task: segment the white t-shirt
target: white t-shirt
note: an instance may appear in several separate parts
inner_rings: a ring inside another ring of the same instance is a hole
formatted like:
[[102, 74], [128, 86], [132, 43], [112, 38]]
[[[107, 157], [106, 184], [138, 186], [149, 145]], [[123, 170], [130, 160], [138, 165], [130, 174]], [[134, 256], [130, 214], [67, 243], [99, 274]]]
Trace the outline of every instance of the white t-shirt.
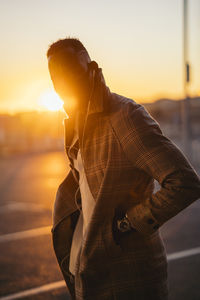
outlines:
[[[80, 149], [80, 147], [77, 154], [77, 159], [74, 159], [74, 166], [77, 170], [79, 173], [79, 182], [81, 197], [82, 210], [80, 214], [74, 231], [71, 248], [70, 254], [69, 269], [71, 273], [75, 275], [75, 271], [77, 259], [77, 257], [81, 248], [82, 241], [83, 237], [86, 233], [87, 227], [95, 204], [94, 199], [89, 188], [86, 176], [84, 171], [81, 154]], [[75, 126], [75, 134], [72, 142], [71, 147], [74, 145], [78, 138], [78, 133], [77, 129], [78, 123], [78, 115], [76, 115]]]

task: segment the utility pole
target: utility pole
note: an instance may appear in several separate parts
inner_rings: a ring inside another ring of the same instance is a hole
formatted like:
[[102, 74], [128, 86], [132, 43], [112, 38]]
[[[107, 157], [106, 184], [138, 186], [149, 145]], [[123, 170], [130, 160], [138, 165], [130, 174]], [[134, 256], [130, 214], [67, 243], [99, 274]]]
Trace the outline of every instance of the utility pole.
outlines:
[[190, 99], [188, 90], [188, 86], [190, 81], [190, 67], [188, 59], [188, 0], [183, 0], [183, 55], [184, 77], [183, 85], [184, 87], [184, 98], [181, 103], [181, 107], [182, 129], [182, 134], [183, 148], [184, 152], [188, 159], [192, 158], [191, 157], [191, 142], [190, 138], [191, 134], [190, 121]]

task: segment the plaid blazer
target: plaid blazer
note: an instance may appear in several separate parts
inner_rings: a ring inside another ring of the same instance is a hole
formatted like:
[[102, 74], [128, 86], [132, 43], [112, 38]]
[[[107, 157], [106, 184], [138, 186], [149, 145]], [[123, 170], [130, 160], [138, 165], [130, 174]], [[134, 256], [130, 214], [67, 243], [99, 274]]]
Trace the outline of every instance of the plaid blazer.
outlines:
[[[142, 105], [135, 102], [134, 100], [112, 92], [106, 85], [101, 69], [99, 69], [99, 79], [90, 108], [83, 136], [83, 130], [84, 114], [80, 114], [79, 131], [79, 144], [88, 183], [95, 201], [95, 205], [89, 225], [78, 256], [76, 272], [74, 282], [68, 268], [69, 264], [69, 255], [73, 233], [81, 207], [81, 197], [78, 180], [78, 173], [74, 167], [72, 157], [67, 154], [73, 135], [74, 116], [64, 119], [65, 137], [65, 150], [69, 160], [70, 171], [58, 187], [54, 204], [52, 233], [53, 245], [57, 259], [70, 293], [72, 299], [83, 300], [122, 300], [126, 299], [155, 300], [168, 299], [168, 275], [166, 253], [164, 244], [159, 229], [162, 225], [200, 197], [200, 179], [195, 170], [178, 147], [167, 137], [163, 134], [158, 123]], [[123, 216], [126, 211], [135, 230], [122, 233], [117, 230], [115, 221]], [[160, 183], [161, 188], [154, 194], [154, 179]]]

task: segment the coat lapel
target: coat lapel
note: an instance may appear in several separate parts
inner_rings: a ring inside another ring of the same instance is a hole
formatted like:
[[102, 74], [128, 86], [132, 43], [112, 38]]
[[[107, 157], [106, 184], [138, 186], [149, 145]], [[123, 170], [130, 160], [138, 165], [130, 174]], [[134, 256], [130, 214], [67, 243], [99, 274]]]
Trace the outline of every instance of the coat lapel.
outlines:
[[66, 153], [68, 153], [68, 150], [71, 144], [73, 138], [74, 132], [74, 121], [75, 121], [74, 117], [69, 117], [71, 118], [65, 118], [63, 119], [64, 127], [64, 145]]
[[[108, 86], [106, 86], [104, 77], [102, 72], [102, 68], [98, 68], [98, 72], [96, 74], [96, 82], [92, 99], [91, 100], [89, 108], [88, 116], [97, 113], [103, 112], [108, 109], [109, 102], [108, 95], [110, 94], [110, 90]], [[75, 115], [71, 115], [63, 119], [64, 127], [64, 145], [66, 153], [68, 154], [68, 150], [71, 144], [73, 137], [74, 133], [75, 119]], [[79, 111], [78, 112], [78, 124], [78, 135], [80, 140], [80, 144], [81, 146], [82, 140], [83, 128], [85, 116], [85, 112], [83, 113]]]

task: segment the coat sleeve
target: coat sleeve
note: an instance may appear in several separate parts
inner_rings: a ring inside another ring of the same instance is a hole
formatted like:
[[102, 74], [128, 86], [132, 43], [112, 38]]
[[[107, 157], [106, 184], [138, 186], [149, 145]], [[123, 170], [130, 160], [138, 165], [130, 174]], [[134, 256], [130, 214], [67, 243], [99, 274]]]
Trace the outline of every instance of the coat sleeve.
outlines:
[[[53, 222], [53, 226], [51, 230], [53, 233], [53, 231], [58, 223], [64, 218], [79, 209], [75, 201], [75, 198], [77, 192], [79, 192], [79, 185], [77, 181], [75, 180], [72, 169], [71, 168], [67, 175], [64, 179], [59, 185], [57, 190], [55, 199], [54, 204], [52, 216]], [[80, 193], [77, 194], [80, 198]]]
[[133, 226], [140, 232], [145, 235], [153, 234], [160, 226], [191, 204], [200, 197], [200, 178], [190, 163], [181, 151], [179, 147], [174, 144], [171, 140], [164, 135], [158, 123], [142, 105], [129, 103], [126, 107], [124, 117], [120, 125], [118, 132], [122, 147], [127, 157], [134, 166], [142, 170], [158, 181], [161, 186], [160, 190], [145, 199], [141, 199], [140, 203], [128, 209], [127, 214]]

